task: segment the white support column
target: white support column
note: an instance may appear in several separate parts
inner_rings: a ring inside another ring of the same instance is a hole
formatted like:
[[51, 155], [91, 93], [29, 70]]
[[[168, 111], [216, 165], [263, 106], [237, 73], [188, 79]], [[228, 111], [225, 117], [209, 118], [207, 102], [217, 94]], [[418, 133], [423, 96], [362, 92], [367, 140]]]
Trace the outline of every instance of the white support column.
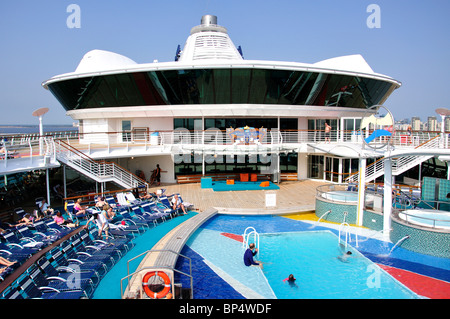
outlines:
[[363, 223], [364, 207], [365, 196], [365, 192], [366, 170], [366, 162], [367, 162], [366, 158], [360, 158], [359, 161], [359, 172], [358, 191], [358, 195], [357, 216], [357, 225], [362, 227]]
[[46, 169], [46, 180], [47, 196], [47, 202], [49, 206], [51, 205], [50, 200], [50, 192], [49, 175], [49, 169]]
[[63, 164], [63, 184], [64, 198], [68, 197], [67, 196], [67, 188], [66, 171], [66, 166], [67, 165]]
[[392, 162], [391, 158], [386, 158], [384, 165], [384, 193], [383, 216], [383, 233], [385, 237], [389, 238], [391, 226], [392, 201]]
[[202, 176], [205, 176], [205, 154], [203, 150], [202, 155]]

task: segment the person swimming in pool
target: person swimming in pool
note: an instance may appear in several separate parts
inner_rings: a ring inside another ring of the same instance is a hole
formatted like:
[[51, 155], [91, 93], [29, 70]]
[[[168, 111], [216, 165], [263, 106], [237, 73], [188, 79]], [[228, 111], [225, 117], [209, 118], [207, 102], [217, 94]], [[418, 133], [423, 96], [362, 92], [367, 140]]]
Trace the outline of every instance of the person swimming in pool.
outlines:
[[351, 257], [352, 253], [351, 251], [347, 251], [346, 253], [342, 255], [337, 257], [340, 261], [347, 263], [350, 261], [348, 259]]
[[263, 262], [256, 262], [253, 258], [257, 253], [258, 252], [258, 248], [255, 248], [255, 244], [253, 243], [251, 243], [247, 249], [244, 254], [244, 264], [249, 267], [250, 266], [258, 266], [262, 269], [263, 268], [262, 263]]
[[283, 280], [283, 282], [287, 282], [291, 287], [298, 287], [296, 283], [296, 279], [293, 274], [290, 274], [288, 277]]

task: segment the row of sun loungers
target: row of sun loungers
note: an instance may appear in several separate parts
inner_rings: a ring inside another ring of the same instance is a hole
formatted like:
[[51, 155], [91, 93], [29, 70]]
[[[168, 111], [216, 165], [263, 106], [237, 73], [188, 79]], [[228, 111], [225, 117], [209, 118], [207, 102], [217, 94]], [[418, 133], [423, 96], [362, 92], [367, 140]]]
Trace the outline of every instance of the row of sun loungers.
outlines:
[[181, 212], [172, 210], [168, 197], [163, 196], [146, 199], [137, 199], [130, 193], [121, 193], [115, 198], [109, 195], [106, 199], [115, 212], [115, 216], [110, 222], [110, 227], [108, 239], [98, 238], [96, 227], [91, 223], [91, 227], [87, 230], [83, 225], [89, 216], [97, 208], [89, 208], [87, 216], [75, 216], [71, 210], [73, 206], [67, 205], [67, 217], [75, 219], [81, 224], [75, 228], [70, 228], [57, 224], [50, 218], [43, 219], [36, 222], [31, 226], [24, 225], [13, 228], [0, 235], [0, 256], [16, 263], [0, 275], [0, 282], [40, 251], [42, 255], [34, 262], [4, 290], [1, 297], [5, 299], [26, 299], [31, 298], [54, 299], [68, 299], [91, 298], [98, 284], [105, 274], [134, 246], [133, 239], [158, 224], [176, 216]]

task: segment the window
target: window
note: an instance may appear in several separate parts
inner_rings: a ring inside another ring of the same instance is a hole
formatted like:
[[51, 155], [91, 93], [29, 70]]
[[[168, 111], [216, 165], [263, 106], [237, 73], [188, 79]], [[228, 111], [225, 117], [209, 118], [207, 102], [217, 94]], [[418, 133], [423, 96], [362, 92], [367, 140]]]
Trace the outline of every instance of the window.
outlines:
[[131, 140], [131, 121], [129, 120], [125, 120], [123, 121], [122, 122], [122, 142], [130, 142]]
[[188, 104], [274, 104], [366, 108], [383, 101], [395, 89], [397, 85], [385, 81], [345, 75], [283, 70], [247, 68], [231, 68], [229, 69], [198, 69], [154, 71], [116, 74], [57, 81], [48, 85], [50, 91], [60, 102], [66, 110], [105, 107], [154, 105], [169, 104], [173, 105]]

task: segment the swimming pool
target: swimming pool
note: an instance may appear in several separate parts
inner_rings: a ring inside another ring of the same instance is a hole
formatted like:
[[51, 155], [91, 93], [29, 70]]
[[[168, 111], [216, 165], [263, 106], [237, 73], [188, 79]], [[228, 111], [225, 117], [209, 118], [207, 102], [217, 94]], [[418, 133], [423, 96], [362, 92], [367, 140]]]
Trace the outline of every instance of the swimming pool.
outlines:
[[[240, 267], [242, 266], [242, 235], [247, 227], [252, 226], [259, 232], [261, 239], [261, 254], [264, 254], [262, 242], [267, 234], [319, 231], [328, 231], [337, 236], [339, 231], [331, 224], [309, 222], [295, 219], [284, 216], [269, 216], [231, 215], [219, 214], [205, 222], [188, 241], [181, 253], [193, 259], [194, 299], [251, 298], [256, 298], [257, 294], [261, 295], [273, 293], [278, 299], [278, 293], [273, 280], [280, 281], [288, 276], [291, 272], [298, 276], [291, 268], [281, 271], [279, 276], [274, 279], [264, 271], [270, 271], [270, 264], [266, 264], [263, 272], [265, 279], [270, 286], [270, 290], [265, 284], [259, 288], [252, 286], [260, 281], [256, 276], [244, 283], [240, 282], [236, 274], [226, 271], [226, 260], [231, 261], [229, 255], [224, 255], [227, 247], [235, 247], [234, 263]], [[373, 231], [368, 230], [364, 238], [363, 229], [357, 229], [360, 234], [357, 250], [375, 264], [364, 270], [366, 279], [375, 280], [375, 271], [379, 272], [378, 266], [391, 275], [400, 283], [406, 286], [420, 297], [441, 298], [450, 296], [449, 284], [450, 280], [450, 268], [449, 259], [422, 254], [398, 247], [392, 250], [394, 243], [372, 238]], [[340, 256], [336, 236], [334, 241], [334, 257]], [[189, 266], [184, 259], [176, 266], [187, 271]], [[380, 293], [379, 298], [392, 298], [389, 293]], [[299, 279], [300, 287], [307, 281]], [[356, 295], [350, 298], [363, 298]], [[425, 284], [424, 278], [430, 278]], [[198, 246], [206, 246], [199, 250]], [[265, 257], [261, 256], [261, 260], [265, 261]], [[355, 242], [349, 243], [355, 247]], [[287, 298], [298, 298], [290, 296]], [[331, 296], [329, 298], [339, 298]], [[260, 258], [257, 254], [256, 259]]]
[[[418, 296], [396, 280], [375, 264], [354, 249], [348, 246], [348, 250], [352, 250], [352, 256], [347, 262], [343, 262], [338, 259], [343, 253], [339, 246], [337, 236], [330, 231], [311, 231], [268, 233], [260, 234], [260, 252], [255, 258], [264, 262], [264, 270], [257, 267], [246, 267], [243, 263], [243, 256], [244, 250], [240, 234], [244, 233], [243, 225], [236, 216], [219, 216], [213, 224], [212, 228], [202, 227], [189, 240], [186, 245], [200, 256], [204, 264], [245, 298], [293, 299], [306, 298], [327, 298], [331, 299], [344, 298], [418, 298]], [[297, 279], [297, 287], [292, 287], [282, 281], [292, 272]], [[236, 221], [239, 226], [229, 233], [231, 224]], [[265, 226], [267, 230], [274, 229], [267, 222]], [[280, 222], [286, 218], [275, 218]], [[215, 290], [223, 289], [220, 285]], [[204, 291], [208, 287], [201, 287]]]
[[450, 230], [450, 212], [437, 210], [427, 209], [410, 209], [399, 213], [399, 217], [404, 220], [410, 223], [422, 226], [437, 228], [441, 229]]
[[[416, 294], [412, 292], [352, 247], [347, 246], [347, 250], [353, 253], [347, 258], [340, 258], [345, 252], [338, 244], [338, 237], [329, 231], [313, 231], [311, 232], [301, 232], [274, 234], [261, 234], [260, 239], [260, 257], [264, 263], [264, 273], [277, 297], [281, 299], [313, 298], [318, 299], [322, 298], [343, 299], [378, 298], [391, 299], [418, 298]], [[296, 279], [295, 285], [291, 285], [282, 280], [292, 273]]]

